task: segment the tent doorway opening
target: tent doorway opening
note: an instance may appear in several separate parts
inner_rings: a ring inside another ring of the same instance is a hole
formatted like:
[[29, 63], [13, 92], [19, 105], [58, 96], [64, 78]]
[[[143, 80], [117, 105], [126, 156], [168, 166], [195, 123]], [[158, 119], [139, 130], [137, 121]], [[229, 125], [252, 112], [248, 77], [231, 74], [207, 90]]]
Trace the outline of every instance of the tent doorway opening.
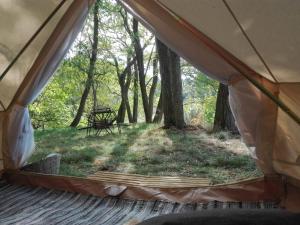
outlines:
[[[59, 174], [68, 176], [91, 177], [109, 172], [153, 176], [196, 178], [202, 178], [208, 184], [216, 184], [234, 182], [238, 180], [262, 176], [246, 146], [242, 142], [229, 107], [227, 87], [209, 78], [190, 64], [161, 42], [141, 24], [118, 5], [109, 0], [102, 1], [91, 11], [85, 25], [47, 87], [37, 100], [30, 105], [30, 113], [35, 131], [36, 149], [28, 163], [34, 163], [43, 159], [53, 152], [61, 155]], [[121, 134], [115, 129], [110, 133], [94, 134], [87, 136], [85, 128], [88, 124], [88, 118], [95, 109], [107, 107], [116, 113], [115, 124], [121, 124]], [[168, 99], [163, 97], [163, 92], [170, 94]], [[164, 110], [163, 106], [172, 108], [168, 111]]]

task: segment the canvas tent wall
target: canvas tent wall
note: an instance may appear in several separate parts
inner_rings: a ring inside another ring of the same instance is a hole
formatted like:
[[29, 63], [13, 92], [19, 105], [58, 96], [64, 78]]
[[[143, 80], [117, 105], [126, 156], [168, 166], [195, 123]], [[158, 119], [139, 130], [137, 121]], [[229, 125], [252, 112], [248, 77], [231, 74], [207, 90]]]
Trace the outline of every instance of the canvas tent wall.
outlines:
[[[299, 140], [300, 88], [299, 64], [300, 46], [299, 40], [300, 2], [291, 0], [282, 1], [254, 0], [203, 0], [199, 1], [185, 0], [119, 0], [123, 5], [137, 17], [163, 41], [198, 68], [213, 78], [230, 85], [230, 102], [240, 131], [245, 142], [249, 147], [265, 174], [279, 173], [300, 180], [299, 158], [300, 152]], [[0, 62], [1, 74], [36, 30], [55, 9], [60, 3], [62, 5], [47, 25], [0, 81], [0, 143], [1, 151], [0, 167], [4, 163], [5, 168], [20, 168], [31, 154], [33, 145], [33, 133], [27, 108], [28, 104], [33, 101], [52, 74], [78, 32], [88, 11], [91, 1], [77, 0], [60, 1], [56, 0], [39, 1], [31, 0], [3, 0], [0, 4], [0, 25], [1, 29], [0, 42]], [[269, 96], [261, 91], [265, 91]]]

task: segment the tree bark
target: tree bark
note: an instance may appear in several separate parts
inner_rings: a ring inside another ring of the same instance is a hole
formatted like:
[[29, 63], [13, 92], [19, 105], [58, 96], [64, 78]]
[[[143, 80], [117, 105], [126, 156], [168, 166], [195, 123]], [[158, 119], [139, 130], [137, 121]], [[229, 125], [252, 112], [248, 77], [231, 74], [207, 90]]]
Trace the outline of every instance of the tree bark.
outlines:
[[181, 68], [180, 61], [180, 57], [174, 52], [170, 49], [169, 50], [170, 69], [172, 82], [171, 81], [172, 88], [171, 86], [172, 93], [173, 113], [174, 111], [175, 126], [179, 129], [183, 129], [185, 125], [184, 116], [183, 104], [182, 87]]
[[120, 86], [121, 92], [121, 103], [118, 111], [118, 115], [117, 119], [118, 123], [124, 123], [126, 111], [127, 111], [128, 118], [129, 122], [133, 122], [131, 121], [133, 120], [129, 101], [128, 97], [128, 93], [131, 82], [132, 72], [131, 68], [134, 63], [134, 60], [130, 60], [130, 57], [128, 57], [126, 67], [122, 73], [120, 73], [120, 71], [118, 63], [116, 58], [114, 58], [117, 71], [118, 81]]
[[133, 102], [133, 123], [137, 123], [138, 119], [138, 111], [139, 97], [138, 99], [139, 95], [139, 88], [138, 83], [139, 83], [137, 67], [137, 63], [135, 61], [134, 68], [134, 85]]
[[97, 92], [97, 88], [95, 83], [93, 79], [92, 87], [93, 93], [93, 109], [95, 110], [98, 106]]
[[154, 58], [153, 61], [153, 74], [152, 83], [149, 94], [149, 106], [148, 104], [149, 109], [149, 113], [152, 119], [153, 113], [154, 99], [158, 81], [158, 62], [157, 58]]
[[96, 1], [93, 12], [93, 24], [94, 22], [93, 34], [92, 53], [90, 59], [88, 73], [88, 75], [84, 91], [81, 98], [78, 110], [74, 119], [70, 125], [72, 127], [77, 127], [81, 119], [85, 106], [92, 84], [95, 70], [95, 66], [97, 58], [98, 48], [98, 44], [99, 24], [99, 6]]
[[166, 128], [173, 126], [179, 129], [183, 129], [185, 125], [184, 118], [183, 104], [182, 91], [181, 70], [180, 63], [180, 57], [160, 41], [158, 39], [156, 40], [160, 65], [161, 81], [162, 105], [164, 116], [164, 124]]
[[216, 132], [220, 131], [225, 130], [229, 131], [234, 134], [238, 134], [239, 133], [237, 127], [236, 127], [234, 118], [230, 108], [228, 97], [229, 95], [228, 87], [224, 84], [220, 84], [219, 87], [217, 98], [216, 106], [216, 110], [215, 114], [213, 131]]
[[125, 119], [126, 107], [124, 100], [122, 99], [118, 110], [117, 119], [117, 123], [124, 123]]
[[156, 110], [156, 111], [155, 115], [153, 119], [153, 123], [160, 123], [162, 119], [163, 115], [162, 100], [162, 95], [161, 93], [159, 99], [158, 104]]
[[143, 106], [145, 115], [145, 119], [147, 123], [151, 123], [152, 118], [151, 117], [149, 110], [149, 102], [146, 85], [145, 78], [144, 62], [143, 49], [140, 42], [138, 25], [139, 25], [138, 21], [135, 19], [133, 19], [133, 42], [137, 61], [137, 65], [139, 77], [139, 82], [141, 91], [142, 99]]
[[173, 109], [172, 105], [173, 105], [172, 99], [173, 101], [172, 95], [171, 86], [171, 73], [170, 69], [169, 60], [168, 47], [161, 42], [160, 40], [156, 39], [157, 49], [158, 54], [159, 58], [160, 69], [161, 79], [161, 85], [162, 101], [162, 105], [164, 116], [164, 124], [166, 128], [170, 127], [174, 125], [174, 119]]
[[128, 92], [131, 84], [132, 74], [132, 66], [130, 66], [129, 70], [128, 68], [127, 79], [125, 83], [124, 102], [125, 100], [126, 109], [129, 123], [133, 123], [133, 118], [130, 105], [128, 96]]

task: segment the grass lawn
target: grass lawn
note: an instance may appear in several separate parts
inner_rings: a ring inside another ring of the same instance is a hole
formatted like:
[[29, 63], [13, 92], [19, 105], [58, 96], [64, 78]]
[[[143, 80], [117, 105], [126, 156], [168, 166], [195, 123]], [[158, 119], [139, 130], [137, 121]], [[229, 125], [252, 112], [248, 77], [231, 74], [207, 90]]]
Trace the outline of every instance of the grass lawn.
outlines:
[[237, 137], [231, 137], [227, 133], [209, 134], [201, 129], [191, 129], [183, 131], [179, 131], [174, 129], [165, 130], [156, 125], [139, 124], [122, 129], [122, 134], [105, 135], [97, 137], [86, 137], [86, 132], [68, 128], [64, 129], [54, 129], [42, 131], [36, 131], [35, 135], [37, 144], [37, 149], [30, 160], [32, 162], [40, 159], [51, 153], [56, 152], [62, 154], [61, 169], [61, 174], [65, 175], [80, 176], [86, 176], [97, 171], [110, 171], [148, 175], [181, 176], [188, 176], [207, 177], [215, 184], [229, 182], [261, 175], [254, 162], [248, 154], [246, 148]]

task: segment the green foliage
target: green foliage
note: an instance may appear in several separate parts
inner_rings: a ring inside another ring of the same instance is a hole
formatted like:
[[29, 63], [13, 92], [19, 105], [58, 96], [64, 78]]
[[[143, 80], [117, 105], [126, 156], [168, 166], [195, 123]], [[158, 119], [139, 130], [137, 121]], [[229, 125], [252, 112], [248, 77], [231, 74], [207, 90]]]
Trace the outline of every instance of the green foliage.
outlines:
[[[91, 44], [93, 29], [93, 16], [92, 12], [88, 17], [84, 27], [58, 70], [48, 86], [41, 95], [30, 107], [30, 111], [35, 128], [46, 127], [44, 128], [66, 127], [71, 123], [77, 112], [82, 94], [86, 85], [90, 59], [92, 48]], [[80, 126], [85, 126], [88, 114], [93, 108], [95, 99], [97, 105], [110, 107], [117, 111], [119, 108], [121, 100], [121, 93], [118, 77], [118, 70], [122, 71], [126, 66], [128, 59], [132, 58], [134, 53], [134, 48], [132, 44], [133, 35], [127, 32], [128, 27], [124, 26], [124, 18], [128, 18], [129, 29], [131, 29], [133, 17], [125, 12], [121, 6], [110, 0], [97, 1], [100, 5], [99, 38], [99, 52], [96, 64], [93, 80], [93, 87], [89, 94]], [[218, 82], [212, 80], [183, 60], [182, 61], [183, 90], [185, 118], [187, 123], [196, 123], [208, 127], [212, 125], [214, 117], [215, 107], [215, 103], [217, 94]], [[155, 51], [155, 45], [153, 35], [145, 28], [139, 24], [139, 37], [144, 48], [144, 61], [146, 73], [147, 92], [151, 86], [153, 73], [152, 62], [148, 60], [154, 57]], [[159, 80], [156, 88], [154, 103], [154, 113], [159, 99], [161, 85]], [[140, 120], [144, 119], [143, 108], [141, 98], [141, 94], [139, 92], [139, 116]], [[128, 95], [131, 106], [133, 105], [133, 79], [130, 86]], [[117, 61], [118, 67], [115, 64]]]
[[200, 71], [196, 69], [185, 61], [182, 62], [183, 83], [185, 110], [186, 120], [190, 123], [199, 123], [204, 126], [209, 127], [213, 125], [214, 120], [216, 101], [219, 83], [216, 81], [209, 78], [204, 74]]
[[213, 124], [214, 120], [215, 113], [216, 101], [216, 96], [209, 96], [205, 98], [204, 97], [203, 104], [203, 112], [205, 120], [205, 122], [209, 124]]

